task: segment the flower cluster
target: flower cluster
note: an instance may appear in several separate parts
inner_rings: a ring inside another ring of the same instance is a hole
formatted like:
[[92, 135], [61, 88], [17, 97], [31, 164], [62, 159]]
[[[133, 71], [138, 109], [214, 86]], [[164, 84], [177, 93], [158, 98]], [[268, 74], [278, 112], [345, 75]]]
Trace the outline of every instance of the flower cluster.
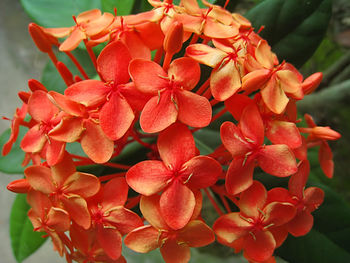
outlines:
[[[243, 254], [249, 262], [274, 262], [274, 250], [284, 242], [288, 234], [299, 236], [307, 234], [313, 226], [312, 212], [323, 202], [324, 192], [316, 187], [305, 188], [310, 170], [307, 148], [320, 146], [319, 157], [320, 164], [327, 178], [333, 176], [332, 153], [327, 141], [340, 138], [339, 134], [328, 127], [318, 127], [309, 115], [304, 115], [308, 127], [298, 127], [296, 102], [316, 89], [322, 78], [322, 73], [316, 73], [305, 79], [292, 65], [284, 61], [280, 63], [267, 42], [254, 32], [251, 23], [239, 14], [233, 14], [221, 7], [202, 1], [207, 8], [200, 8], [196, 0], [182, 0], [179, 6], [170, 0], [147, 0], [154, 8], [150, 11], [135, 15], [119, 16], [94, 10], [84, 12], [74, 18], [75, 26], [66, 28], [44, 28], [34, 24], [29, 24], [29, 31], [38, 49], [48, 54], [67, 86], [63, 94], [47, 90], [38, 80], [29, 80], [30, 91], [18, 94], [23, 103], [12, 120], [11, 136], [3, 148], [3, 155], [7, 154], [18, 137], [20, 125], [29, 129], [19, 144], [25, 153], [25, 178], [10, 183], [7, 189], [19, 193], [26, 193], [31, 208], [28, 215], [36, 231], [44, 231], [51, 238], [55, 249], [70, 262], [125, 262], [122, 252], [122, 242], [134, 251], [145, 253], [158, 248], [166, 262], [188, 262], [190, 258], [190, 247], [201, 247], [217, 241]], [[232, 119], [221, 124], [220, 133], [221, 143], [210, 155], [201, 155], [196, 146], [195, 136], [198, 131], [221, 119], [224, 114]], [[133, 160], [133, 166], [117, 163], [114, 158], [123, 155], [125, 147], [135, 142], [148, 149], [147, 159], [137, 162]], [[252, 176], [258, 166], [265, 173], [278, 177], [290, 177], [288, 189], [280, 188], [267, 189]], [[77, 48], [82, 41], [96, 69], [97, 76], [90, 79], [71, 51]], [[219, 216], [211, 228], [202, 212], [203, 193], [211, 201]], [[79, 171], [81, 166], [97, 164], [116, 169], [116, 172], [97, 176]], [[54, 51], [56, 47], [70, 57], [82, 76], [74, 76], [66, 65], [57, 59]], [[86, 155], [81, 156], [67, 150], [65, 145], [78, 142]], [[106, 45], [96, 59], [92, 48], [100, 44]]]

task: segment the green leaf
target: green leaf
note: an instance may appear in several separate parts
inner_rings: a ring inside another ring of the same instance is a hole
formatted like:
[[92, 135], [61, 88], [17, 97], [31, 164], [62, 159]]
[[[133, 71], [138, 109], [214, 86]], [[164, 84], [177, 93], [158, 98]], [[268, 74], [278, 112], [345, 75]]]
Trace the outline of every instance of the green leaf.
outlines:
[[312, 55], [321, 42], [329, 23], [332, 11], [332, 0], [266, 0], [247, 12], [246, 16], [252, 23], [257, 31], [261, 26], [265, 26], [260, 35], [267, 40], [272, 47], [272, 49], [278, 56], [280, 60], [285, 60], [293, 64], [298, 67], [302, 66]]
[[71, 26], [75, 24], [72, 18], [73, 15], [77, 16], [82, 12], [96, 8], [101, 9], [101, 4], [100, 0], [35, 0], [21, 0], [21, 4], [29, 16], [37, 23], [42, 26], [47, 27], [66, 27]]
[[101, 0], [101, 3], [103, 12], [107, 12], [114, 13], [114, 9], [116, 6], [117, 10], [117, 15], [120, 16], [129, 15], [131, 12], [135, 2], [135, 0]]
[[26, 195], [22, 194], [18, 194], [13, 204], [11, 213], [10, 218], [10, 234], [12, 249], [17, 262], [21, 262], [37, 250], [47, 239], [42, 238], [43, 233], [33, 231], [33, 227], [27, 215], [27, 212], [30, 208], [26, 201]]
[[207, 155], [213, 152], [221, 143], [220, 135], [219, 131], [212, 130], [208, 129], [200, 129], [193, 134], [195, 140], [196, 146], [199, 150], [202, 156], [203, 155]]
[[[21, 127], [17, 141], [14, 144], [9, 154], [5, 156], [0, 155], [0, 171], [9, 174], [22, 174], [24, 170], [24, 169], [21, 164], [22, 164], [25, 154], [21, 149], [20, 147], [20, 143], [27, 129], [23, 127]], [[11, 131], [12, 130], [8, 129], [1, 135], [0, 140], [0, 149], [2, 149], [4, 144], [5, 144], [10, 136]]]
[[[49, 60], [44, 69], [41, 81], [45, 87], [49, 90], [53, 90], [58, 92], [63, 93], [67, 87], [52, 62]], [[85, 50], [77, 49], [72, 52], [72, 53], [77, 59], [80, 63], [89, 77], [92, 77], [96, 75], [96, 71], [92, 63], [90, 58]], [[83, 78], [74, 64], [71, 60], [66, 54], [59, 52], [57, 55], [58, 60], [64, 63], [70, 70], [74, 76], [78, 75]]]

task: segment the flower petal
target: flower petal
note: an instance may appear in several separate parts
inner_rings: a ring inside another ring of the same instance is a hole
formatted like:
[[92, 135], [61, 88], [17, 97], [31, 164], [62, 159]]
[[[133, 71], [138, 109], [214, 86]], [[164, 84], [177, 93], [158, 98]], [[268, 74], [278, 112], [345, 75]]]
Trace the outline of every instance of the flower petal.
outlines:
[[289, 100], [285, 93], [278, 83], [275, 77], [272, 77], [266, 84], [264, 88], [260, 90], [262, 97], [262, 98], [267, 107], [273, 112], [277, 114], [281, 114], [285, 109], [289, 101]]
[[241, 194], [239, 204], [240, 212], [249, 217], [257, 218], [259, 215], [259, 209], [261, 210], [265, 204], [267, 197], [267, 192], [263, 184], [258, 181], [254, 181], [252, 185], [246, 190]]
[[153, 195], [151, 196], [142, 196], [140, 202], [140, 209], [145, 219], [153, 226], [158, 229], [168, 229], [168, 227], [166, 223], [161, 215], [159, 201], [161, 196], [157, 195]]
[[109, 216], [105, 217], [106, 220], [111, 224], [116, 227], [119, 232], [120, 232], [122, 236], [130, 232], [138, 227], [143, 226], [143, 222], [139, 216], [135, 213], [121, 206], [110, 209], [111, 210]]
[[[39, 122], [41, 121], [45, 122], [49, 122], [59, 111], [59, 110], [49, 99], [46, 92], [40, 90], [36, 90], [31, 96], [28, 102], [28, 112], [33, 118], [35, 120]], [[41, 109], [46, 109], [44, 110]]]
[[302, 142], [301, 136], [299, 131], [295, 124], [296, 123], [291, 122], [274, 120], [268, 122], [268, 126], [266, 132], [266, 137], [274, 144], [285, 144], [292, 149], [293, 149], [297, 148], [301, 146]]
[[122, 237], [118, 230], [111, 228], [104, 228], [103, 226], [99, 226], [97, 229], [97, 239], [103, 249], [110, 258], [114, 260], [118, 259], [121, 255], [122, 245]]
[[192, 221], [191, 221], [179, 232], [178, 237], [179, 239], [184, 241], [190, 247], [200, 247], [205, 246], [215, 241], [215, 238], [213, 230], [207, 225], [203, 222], [199, 220], [194, 220]]
[[[102, 205], [104, 209], [108, 209], [111, 207], [119, 206], [123, 206], [127, 200], [128, 192], [129, 187], [128, 186], [125, 178], [114, 178], [103, 185], [103, 198]], [[117, 193], [116, 189], [118, 189]]]
[[249, 152], [251, 150], [251, 146], [245, 139], [241, 131], [234, 123], [230, 122], [227, 121], [222, 124], [220, 128], [220, 133], [222, 142], [226, 149], [231, 153], [233, 157], [242, 156]]
[[255, 145], [255, 146], [259, 146], [263, 144], [264, 140], [264, 126], [262, 118], [258, 109], [256, 105], [254, 104], [250, 104], [243, 110], [241, 118], [239, 124], [239, 126], [246, 140]]
[[201, 74], [200, 68], [198, 63], [192, 59], [188, 57], [184, 57], [176, 59], [173, 62], [172, 61], [168, 70], [168, 75], [170, 79], [174, 78], [174, 81], [186, 90], [192, 90], [197, 84], [200, 78], [200, 72]]
[[176, 240], [170, 239], [169, 239], [160, 247], [160, 251], [165, 262], [168, 263], [185, 263], [189, 261], [190, 259], [190, 248], [185, 244], [179, 244]]
[[49, 168], [42, 166], [35, 165], [29, 167], [25, 169], [24, 173], [30, 185], [36, 190], [46, 194], [50, 194], [56, 190], [53, 183], [51, 174], [51, 170]]
[[142, 253], [147, 253], [159, 247], [158, 241], [159, 237], [159, 231], [150, 225], [146, 225], [138, 228], [132, 231], [125, 237], [124, 242], [127, 247], [137, 252]]
[[255, 261], [262, 262], [269, 259], [273, 254], [274, 250], [276, 246], [276, 243], [272, 234], [268, 231], [259, 231], [254, 233], [254, 238], [251, 234], [246, 237], [244, 249], [244, 255], [248, 257], [250, 259]]
[[77, 195], [69, 194], [71, 195], [66, 195], [66, 197], [60, 198], [60, 199], [64, 206], [64, 208], [69, 214], [72, 220], [76, 223], [81, 226], [85, 229], [89, 228], [91, 224], [91, 218], [90, 214], [88, 210], [86, 201], [81, 197]]
[[227, 55], [226, 53], [218, 49], [207, 46], [209, 45], [199, 44], [193, 44], [189, 46], [188, 46], [186, 50], [186, 55], [192, 58], [201, 63], [211, 67], [213, 68], [221, 62]]
[[72, 193], [80, 196], [84, 198], [86, 198], [94, 195], [99, 191], [100, 187], [100, 183], [97, 177], [91, 174], [78, 172], [76, 172], [67, 178], [67, 179], [64, 184], [65, 184], [64, 192], [68, 193]]

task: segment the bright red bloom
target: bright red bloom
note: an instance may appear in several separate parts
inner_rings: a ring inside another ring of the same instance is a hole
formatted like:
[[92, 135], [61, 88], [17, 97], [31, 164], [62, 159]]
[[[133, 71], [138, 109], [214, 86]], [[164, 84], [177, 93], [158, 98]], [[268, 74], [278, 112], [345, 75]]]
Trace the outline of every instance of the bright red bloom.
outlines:
[[245, 257], [258, 262], [262, 262], [269, 259], [273, 254], [276, 244], [274, 232], [270, 232], [270, 228], [277, 227], [286, 223], [294, 217], [296, 211], [293, 205], [288, 203], [273, 202], [268, 204], [266, 203], [267, 197], [267, 192], [265, 188], [261, 183], [256, 181], [245, 191], [241, 194], [239, 202], [240, 212], [230, 213], [221, 217], [215, 222], [213, 227], [214, 231], [218, 237], [218, 241], [231, 246], [235, 248], [237, 252], [243, 249]]
[[134, 190], [144, 195], [149, 196], [158, 193], [163, 190], [160, 200], [160, 211], [167, 224], [174, 229], [179, 229], [185, 226], [189, 221], [192, 216], [196, 204], [194, 190], [211, 186], [216, 182], [218, 177], [221, 173], [221, 167], [219, 163], [210, 157], [204, 156], [196, 156], [196, 149], [194, 140], [190, 131], [183, 124], [174, 124], [159, 135], [157, 146], [162, 161], [152, 160], [140, 162], [129, 169], [126, 175], [127, 182]]
[[160, 196], [155, 195], [148, 197], [144, 196], [141, 198], [140, 207], [141, 211], [145, 218], [150, 224], [138, 228], [129, 233], [126, 237], [124, 242], [128, 247], [137, 252], [142, 253], [146, 253], [159, 247], [164, 260], [167, 263], [179, 263], [188, 262], [190, 259], [190, 247], [198, 247], [205, 246], [213, 242], [215, 239], [213, 232], [204, 222], [195, 219], [198, 215], [199, 210], [194, 214], [189, 222], [183, 227], [181, 229], [175, 230], [168, 226], [168, 225], [161, 215], [160, 200]]
[[144, 93], [152, 96], [143, 109], [140, 118], [140, 123], [141, 127], [145, 132], [152, 133], [158, 132], [163, 130], [178, 120], [192, 127], [205, 127], [210, 123], [212, 111], [210, 103], [206, 98], [191, 92], [198, 82], [200, 77], [200, 67], [194, 60], [185, 57], [174, 60], [170, 65], [168, 72], [166, 72], [156, 63], [152, 61], [137, 59], [131, 61], [129, 68], [130, 74], [135, 84], [136, 88]]

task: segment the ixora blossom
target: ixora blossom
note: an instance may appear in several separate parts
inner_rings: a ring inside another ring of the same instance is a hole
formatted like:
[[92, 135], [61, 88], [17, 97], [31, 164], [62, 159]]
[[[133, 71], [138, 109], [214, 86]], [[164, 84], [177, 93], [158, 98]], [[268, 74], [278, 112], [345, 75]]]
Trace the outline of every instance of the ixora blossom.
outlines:
[[[250, 22], [239, 14], [232, 14], [224, 8], [203, 0], [204, 8], [200, 8], [196, 0], [182, 0], [178, 6], [171, 0], [148, 0], [154, 8], [150, 11], [134, 15], [120, 16], [95, 9], [81, 13], [74, 19], [75, 25], [67, 28], [45, 28], [32, 23], [29, 27], [29, 32], [40, 51], [47, 53], [67, 86], [61, 94], [35, 80], [28, 80], [29, 90], [18, 93], [23, 105], [16, 110], [11, 125], [11, 135], [2, 150], [3, 155], [8, 154], [18, 139], [24, 153], [25, 178], [9, 183], [8, 189], [19, 194], [26, 194], [30, 209], [28, 214], [35, 231], [46, 232], [51, 239], [56, 250], [70, 262], [126, 262], [122, 249], [122, 244], [139, 253], [145, 253], [159, 248], [165, 263], [180, 263], [190, 261], [190, 247], [203, 247], [216, 241], [243, 254], [249, 262], [274, 262], [274, 250], [283, 244], [288, 235], [299, 236], [307, 234], [313, 226], [312, 212], [320, 206], [324, 198], [324, 192], [316, 187], [305, 188], [310, 170], [306, 149], [319, 146], [319, 160], [323, 171], [330, 179], [333, 175], [333, 157], [328, 141], [340, 139], [340, 134], [328, 127], [317, 126], [310, 115], [304, 115], [308, 127], [302, 127], [297, 117], [297, 101], [314, 91], [322, 80], [322, 73], [316, 73], [306, 79], [290, 64], [284, 61], [280, 63], [267, 42], [255, 33]], [[253, 176], [259, 166], [263, 172], [277, 177], [289, 177], [288, 189], [281, 187], [267, 188]], [[96, 70], [96, 77], [90, 78], [71, 51], [77, 48], [83, 42]], [[57, 48], [71, 58], [80, 75], [74, 77], [71, 71], [55, 54]], [[213, 134], [220, 141], [215, 149], [204, 147], [200, 139], [201, 132]], [[201, 204], [206, 201], [211, 202], [218, 215], [214, 224], [210, 225]], [[102, 51], [96, 56], [91, 47], [104, 43]], [[85, 154], [78, 153], [68, 146], [73, 143], [80, 146]], [[19, 138], [20, 126], [29, 128], [23, 138]], [[230, 120], [223, 122], [221, 116], [226, 113]], [[132, 145], [139, 147], [137, 153], [130, 151]], [[220, 130], [215, 128], [214, 122], [219, 122]]]

